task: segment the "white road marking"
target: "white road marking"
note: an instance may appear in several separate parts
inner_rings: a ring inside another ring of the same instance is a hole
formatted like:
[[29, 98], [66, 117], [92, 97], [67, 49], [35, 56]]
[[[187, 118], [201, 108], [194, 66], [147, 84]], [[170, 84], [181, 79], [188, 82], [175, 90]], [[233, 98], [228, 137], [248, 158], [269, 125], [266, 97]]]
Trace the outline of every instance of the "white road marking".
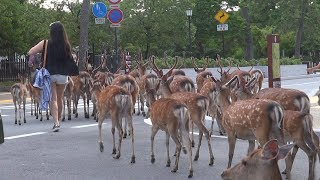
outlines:
[[33, 136], [38, 135], [45, 134], [49, 132], [37, 132], [35, 133], [25, 134], [13, 136], [3, 138], [6, 140], [8, 140], [20, 138]]
[[[98, 125], [96, 122], [95, 124], [91, 124], [85, 125], [76, 126], [70, 127], [73, 129], [77, 129], [89, 127], [97, 126]], [[105, 124], [107, 123], [102, 123]]]
[[[151, 120], [149, 117], [148, 119], [144, 119], [144, 122], [149, 125], [152, 126]], [[211, 137], [220, 138], [226, 139], [228, 137], [225, 136], [211, 135]], [[194, 132], [195, 135], [199, 135], [199, 133], [198, 132]]]

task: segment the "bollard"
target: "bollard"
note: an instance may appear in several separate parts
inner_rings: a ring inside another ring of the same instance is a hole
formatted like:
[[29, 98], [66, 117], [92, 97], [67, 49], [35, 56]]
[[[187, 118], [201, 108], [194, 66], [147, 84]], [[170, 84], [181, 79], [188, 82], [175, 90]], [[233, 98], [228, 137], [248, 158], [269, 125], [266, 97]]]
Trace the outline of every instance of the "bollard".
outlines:
[[1, 113], [1, 110], [0, 113], [0, 144], [4, 143], [4, 137], [3, 124]]

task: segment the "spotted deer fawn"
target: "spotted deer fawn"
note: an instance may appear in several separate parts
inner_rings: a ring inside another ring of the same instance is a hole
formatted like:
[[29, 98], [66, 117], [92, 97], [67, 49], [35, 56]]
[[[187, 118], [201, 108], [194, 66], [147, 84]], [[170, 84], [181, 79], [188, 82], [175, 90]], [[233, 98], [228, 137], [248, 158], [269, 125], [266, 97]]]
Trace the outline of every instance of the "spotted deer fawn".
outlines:
[[[132, 150], [131, 163], [135, 163], [134, 140], [134, 134], [132, 120], [133, 106], [131, 94], [124, 88], [119, 86], [110, 85], [105, 88], [101, 92], [98, 97], [97, 109], [98, 117], [99, 141], [100, 152], [103, 152], [104, 148], [102, 137], [102, 124], [105, 119], [110, 116], [112, 124], [111, 130], [113, 138], [113, 149], [112, 154], [115, 154], [114, 158], [119, 159], [121, 155], [121, 146], [123, 134], [122, 126], [121, 126], [123, 118], [128, 122], [131, 134], [132, 144]], [[115, 145], [115, 128], [117, 128], [119, 136], [118, 145], [117, 151]]]
[[151, 162], [153, 163], [155, 162], [154, 149], [154, 138], [159, 129], [160, 129], [166, 132], [167, 161], [166, 167], [169, 167], [171, 162], [169, 155], [169, 137], [171, 136], [176, 145], [176, 158], [175, 165], [171, 172], [175, 172], [178, 170], [178, 166], [180, 155], [182, 147], [185, 154], [188, 150], [189, 166], [189, 172], [188, 176], [189, 178], [193, 176], [192, 160], [192, 156], [191, 145], [189, 135], [189, 123], [190, 115], [186, 105], [182, 102], [169, 98], [163, 98], [156, 100], [157, 93], [157, 89], [149, 87], [149, 84], [146, 84], [146, 88], [147, 100], [150, 104], [150, 113], [152, 125], [151, 140]]
[[[23, 119], [24, 123], [26, 123], [25, 112], [25, 107], [26, 103], [27, 93], [26, 81], [24, 76], [19, 74], [20, 83], [16, 83], [12, 85], [10, 90], [15, 108], [15, 124], [17, 124], [17, 113], [19, 113], [19, 117], [18, 124], [21, 125], [21, 104], [23, 107]], [[18, 109], [19, 107], [19, 111]]]
[[286, 145], [279, 147], [277, 140], [272, 139], [264, 144], [263, 148], [254, 150], [251, 154], [241, 160], [241, 162], [226, 170], [221, 174], [222, 180], [282, 180], [278, 164], [278, 160], [285, 158], [293, 146], [293, 144]]

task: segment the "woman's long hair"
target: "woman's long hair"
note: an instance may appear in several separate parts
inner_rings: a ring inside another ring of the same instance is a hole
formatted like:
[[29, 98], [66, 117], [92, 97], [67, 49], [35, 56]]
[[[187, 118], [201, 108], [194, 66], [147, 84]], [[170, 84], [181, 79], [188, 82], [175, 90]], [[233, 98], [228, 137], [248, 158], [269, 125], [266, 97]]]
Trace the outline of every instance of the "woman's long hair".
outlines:
[[58, 22], [55, 22], [50, 25], [50, 37], [48, 45], [49, 48], [50, 46], [50, 50], [47, 52], [50, 52], [50, 57], [51, 57], [57, 61], [62, 61], [66, 59], [72, 58], [71, 47], [66, 33], [64, 27], [62, 23]]

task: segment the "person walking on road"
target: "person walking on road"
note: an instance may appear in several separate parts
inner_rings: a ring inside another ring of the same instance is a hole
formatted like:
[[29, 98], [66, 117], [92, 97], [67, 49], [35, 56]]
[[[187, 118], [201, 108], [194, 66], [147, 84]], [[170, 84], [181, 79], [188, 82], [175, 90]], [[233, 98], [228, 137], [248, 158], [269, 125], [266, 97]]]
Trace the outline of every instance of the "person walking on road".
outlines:
[[28, 55], [33, 55], [40, 52], [43, 52], [47, 43], [47, 48], [45, 68], [47, 69], [50, 74], [51, 82], [51, 87], [50, 112], [53, 117], [54, 121], [53, 131], [55, 132], [59, 131], [60, 127], [62, 109], [63, 105], [63, 100], [64, 90], [66, 85], [68, 81], [68, 76], [72, 70], [69, 63], [67, 61], [73, 60], [71, 46], [68, 39], [66, 32], [62, 23], [58, 22], [53, 22], [55, 23], [50, 24], [50, 36], [49, 40], [42, 40], [36, 45], [29, 50]]

